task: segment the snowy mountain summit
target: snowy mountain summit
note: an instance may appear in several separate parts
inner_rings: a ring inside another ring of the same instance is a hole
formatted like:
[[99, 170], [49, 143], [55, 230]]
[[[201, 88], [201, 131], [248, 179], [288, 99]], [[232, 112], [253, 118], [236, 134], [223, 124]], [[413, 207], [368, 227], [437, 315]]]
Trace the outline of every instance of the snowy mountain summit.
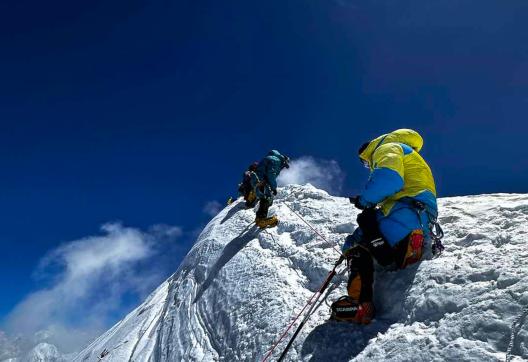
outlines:
[[[339, 256], [334, 247], [339, 248], [345, 236], [354, 229], [357, 212], [347, 199], [330, 196], [325, 192], [308, 185], [282, 188], [271, 210], [282, 220], [276, 228], [258, 231], [253, 224], [255, 214], [238, 201], [223, 210], [207, 225], [177, 271], [146, 299], [144, 303], [76, 356], [75, 362], [172, 361], [260, 361], [287, 326], [319, 287]], [[528, 195], [495, 194], [440, 199], [440, 220], [446, 233], [444, 241], [446, 249], [442, 255], [400, 271], [378, 269], [376, 274], [375, 301], [378, 313], [372, 324], [364, 326], [328, 321], [328, 307], [324, 302], [315, 311], [289, 351], [286, 359], [293, 361], [528, 361]], [[347, 278], [343, 264], [329, 289], [328, 303], [345, 293]], [[286, 338], [274, 352], [270, 360], [276, 360], [290, 338]], [[325, 237], [325, 241], [308, 228], [299, 215]]]

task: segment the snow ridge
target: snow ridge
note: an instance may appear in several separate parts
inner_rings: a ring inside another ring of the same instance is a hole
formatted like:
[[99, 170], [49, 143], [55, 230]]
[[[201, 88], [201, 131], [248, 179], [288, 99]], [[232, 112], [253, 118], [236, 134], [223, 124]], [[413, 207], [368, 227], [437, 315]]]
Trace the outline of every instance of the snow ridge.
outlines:
[[[295, 313], [299, 311], [320, 285], [338, 257], [334, 249], [354, 227], [357, 212], [346, 198], [333, 197], [309, 185], [291, 186], [280, 189], [272, 210], [282, 220], [277, 228], [262, 231], [253, 226], [254, 211], [245, 209], [239, 200], [219, 213], [203, 230], [196, 243], [175, 273], [148, 297], [146, 301], [75, 357], [73, 361], [257, 361], [261, 359]], [[327, 321], [328, 309], [323, 302], [305, 326], [286, 358], [292, 361], [505, 361], [528, 360], [528, 331], [526, 309], [528, 302], [528, 249], [526, 245], [528, 229], [528, 195], [495, 194], [441, 199], [440, 220], [446, 233], [444, 255], [400, 271], [378, 269], [374, 296], [379, 318], [366, 327]], [[329, 289], [328, 302], [345, 293], [346, 274], [340, 272]], [[304, 218], [324, 236], [328, 243], [320, 238], [292, 213], [289, 207]], [[273, 355], [272, 361], [277, 358], [285, 341]]]

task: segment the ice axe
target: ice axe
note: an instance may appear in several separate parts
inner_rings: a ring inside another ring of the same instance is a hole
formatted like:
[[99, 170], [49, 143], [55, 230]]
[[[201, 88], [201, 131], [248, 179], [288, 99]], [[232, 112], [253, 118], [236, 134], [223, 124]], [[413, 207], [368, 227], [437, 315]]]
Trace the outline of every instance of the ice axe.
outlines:
[[[311, 303], [311, 305], [307, 312], [305, 316], [299, 325], [285, 348], [278, 360], [279, 362], [283, 360], [291, 347], [296, 338], [308, 320], [314, 310], [318, 300], [327, 288], [336, 274], [337, 274], [336, 270], [339, 265], [345, 260], [345, 256], [341, 256], [338, 260], [334, 265], [333, 269], [329, 272], [326, 278], [316, 293], [315, 298], [316, 299], [312, 298], [309, 300], [307, 305]], [[271, 354], [274, 348], [273, 347], [262, 361], [266, 361]], [[282, 338], [275, 344], [275, 348], [279, 342], [280, 342]]]

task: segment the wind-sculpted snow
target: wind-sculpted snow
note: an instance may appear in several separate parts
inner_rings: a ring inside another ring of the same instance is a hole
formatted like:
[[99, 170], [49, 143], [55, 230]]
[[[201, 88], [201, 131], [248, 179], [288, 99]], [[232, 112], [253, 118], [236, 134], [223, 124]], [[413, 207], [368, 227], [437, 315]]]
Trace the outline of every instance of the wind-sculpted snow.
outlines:
[[[357, 212], [346, 198], [333, 197], [308, 185], [282, 188], [271, 210], [282, 220], [277, 228], [260, 231], [253, 226], [254, 210], [245, 210], [240, 200], [220, 212], [206, 227], [178, 270], [141, 305], [78, 355], [74, 361], [116, 361], [259, 361], [288, 323], [318, 288], [339, 255], [334, 249], [354, 227]], [[528, 196], [499, 194], [442, 199], [440, 203], [441, 220], [446, 234], [444, 241], [446, 249], [442, 255], [401, 271], [377, 270], [374, 300], [379, 314], [371, 325], [359, 326], [328, 321], [328, 307], [323, 303], [309, 320], [288, 354], [290, 361], [503, 361], [508, 358], [514, 361], [528, 360], [528, 321], [526, 324], [528, 299]], [[345, 293], [346, 277], [342, 266], [329, 290], [328, 302]], [[316, 235], [287, 206], [291, 208], [324, 235], [328, 243]], [[286, 343], [282, 343], [272, 357], [275, 361]]]

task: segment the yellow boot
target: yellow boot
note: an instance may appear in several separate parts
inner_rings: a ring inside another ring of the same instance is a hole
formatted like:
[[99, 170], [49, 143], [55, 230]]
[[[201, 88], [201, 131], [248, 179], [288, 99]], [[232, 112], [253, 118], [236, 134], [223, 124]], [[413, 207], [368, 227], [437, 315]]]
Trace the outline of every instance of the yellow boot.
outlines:
[[273, 217], [263, 218], [256, 218], [255, 222], [258, 227], [262, 229], [274, 227], [278, 224], [279, 221], [277, 217], [275, 216], [271, 216]]

